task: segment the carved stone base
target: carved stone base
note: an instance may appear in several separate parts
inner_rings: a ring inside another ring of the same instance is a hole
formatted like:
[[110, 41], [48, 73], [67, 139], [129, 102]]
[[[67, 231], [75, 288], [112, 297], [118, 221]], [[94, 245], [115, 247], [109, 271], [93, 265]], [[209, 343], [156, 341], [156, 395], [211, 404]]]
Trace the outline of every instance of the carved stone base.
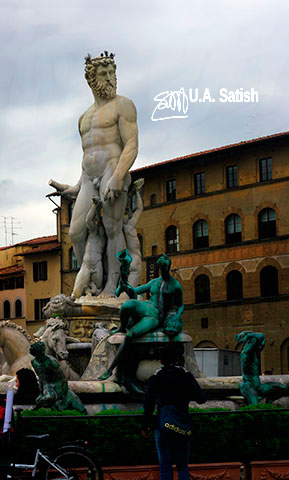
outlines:
[[256, 461], [250, 463], [251, 473], [251, 480], [285, 480], [289, 479], [289, 460], [277, 460], [275, 461]]
[[[140, 382], [146, 382], [151, 375], [161, 366], [158, 360], [159, 356], [159, 349], [171, 340], [162, 331], [157, 331], [143, 336], [137, 339], [133, 343], [133, 347], [132, 358], [136, 363], [135, 367], [136, 377]], [[82, 380], [90, 380], [98, 378], [105, 372], [113, 360], [119, 346], [123, 341], [126, 335], [118, 333], [107, 337], [100, 341], [93, 353], [87, 368], [82, 376]], [[185, 355], [185, 366], [195, 377], [199, 377], [203, 376], [197, 365], [192, 345], [192, 340], [190, 336], [184, 333], [181, 333], [174, 338], [174, 341], [184, 344]]]
[[[241, 464], [236, 462], [232, 463], [207, 464], [189, 465], [190, 480], [240, 480], [240, 474]], [[160, 477], [159, 466], [153, 465], [144, 465], [140, 466], [109, 467], [103, 467], [103, 480], [159, 480]], [[176, 469], [174, 466], [174, 480], [178, 479]]]

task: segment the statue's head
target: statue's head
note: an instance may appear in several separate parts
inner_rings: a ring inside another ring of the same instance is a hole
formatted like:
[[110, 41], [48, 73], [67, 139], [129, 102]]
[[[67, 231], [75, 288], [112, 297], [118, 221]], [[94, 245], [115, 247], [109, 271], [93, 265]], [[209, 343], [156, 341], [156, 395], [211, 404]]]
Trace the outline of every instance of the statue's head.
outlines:
[[162, 254], [158, 259], [156, 263], [162, 274], [168, 274], [171, 266], [171, 260], [166, 254]]
[[30, 352], [32, 356], [37, 357], [45, 355], [45, 344], [42, 342], [36, 342], [30, 346]]
[[117, 83], [116, 76], [116, 66], [113, 53], [108, 54], [105, 50], [101, 55], [92, 59], [89, 53], [85, 58], [85, 77], [94, 95], [105, 98], [110, 99], [115, 97], [116, 93], [116, 87]]

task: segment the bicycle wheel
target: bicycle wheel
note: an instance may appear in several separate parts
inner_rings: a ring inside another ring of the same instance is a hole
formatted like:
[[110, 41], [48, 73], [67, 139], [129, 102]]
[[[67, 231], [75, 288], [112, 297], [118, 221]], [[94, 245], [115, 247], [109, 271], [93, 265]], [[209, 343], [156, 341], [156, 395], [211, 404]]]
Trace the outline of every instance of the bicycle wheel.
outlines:
[[[58, 453], [54, 460], [56, 464], [64, 469], [68, 474], [68, 479], [79, 480], [102, 480], [102, 473], [99, 467], [95, 463], [94, 461], [85, 450], [75, 449], [76, 450], [70, 449], [68, 450], [64, 450]], [[61, 475], [54, 467], [50, 466], [46, 471], [45, 479], [49, 480], [63, 479], [67, 477]]]

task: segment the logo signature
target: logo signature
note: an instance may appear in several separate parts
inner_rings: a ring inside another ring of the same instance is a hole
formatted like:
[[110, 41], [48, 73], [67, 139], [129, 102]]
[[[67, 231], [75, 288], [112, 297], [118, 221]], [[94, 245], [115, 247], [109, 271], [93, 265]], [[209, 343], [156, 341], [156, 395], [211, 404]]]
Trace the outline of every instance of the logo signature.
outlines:
[[[192, 89], [191, 87], [187, 96], [184, 87], [181, 87], [180, 90], [170, 91], [165, 91], [158, 94], [154, 97], [154, 100], [157, 104], [153, 111], [151, 118], [152, 121], [159, 121], [177, 118], [181, 119], [188, 118], [188, 111], [190, 103], [202, 102], [203, 103], [215, 103], [216, 99], [211, 94], [209, 88], [204, 88], [202, 96], [198, 88]], [[246, 90], [241, 87], [235, 90], [230, 90], [226, 88], [220, 88], [217, 101], [221, 103], [255, 103], [259, 102], [259, 92], [253, 88]]]

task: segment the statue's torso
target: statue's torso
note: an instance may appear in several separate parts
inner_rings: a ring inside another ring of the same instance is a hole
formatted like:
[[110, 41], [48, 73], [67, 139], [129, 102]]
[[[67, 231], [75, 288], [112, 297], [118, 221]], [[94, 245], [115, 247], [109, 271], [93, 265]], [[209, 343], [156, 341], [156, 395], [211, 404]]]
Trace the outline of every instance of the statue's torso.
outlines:
[[167, 312], [175, 306], [175, 295], [174, 297], [175, 292], [178, 287], [178, 282], [174, 278], [170, 276], [169, 281], [164, 282], [161, 276], [153, 282], [150, 292], [151, 294], [151, 300], [154, 305], [159, 306], [160, 300], [160, 294], [162, 297], [162, 303], [165, 311]]
[[115, 168], [123, 147], [118, 125], [119, 113], [117, 97], [107, 103], [99, 107], [93, 104], [84, 114], [80, 122], [80, 134], [82, 139], [83, 157], [82, 168], [88, 176], [95, 177], [102, 175], [107, 165], [111, 164], [113, 170]]

